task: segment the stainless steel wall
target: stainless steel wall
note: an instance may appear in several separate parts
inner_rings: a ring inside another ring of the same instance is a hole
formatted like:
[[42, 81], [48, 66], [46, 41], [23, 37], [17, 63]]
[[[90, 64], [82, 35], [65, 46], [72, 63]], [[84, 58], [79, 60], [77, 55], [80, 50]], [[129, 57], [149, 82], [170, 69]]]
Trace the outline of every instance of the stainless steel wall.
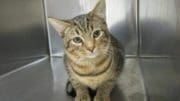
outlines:
[[[142, 57], [154, 56], [163, 57], [172, 56], [176, 56], [180, 54], [180, 36], [179, 32], [180, 22], [180, 4], [178, 0], [106, 0], [107, 10], [107, 20], [109, 27], [110, 31], [122, 42], [125, 47], [126, 53], [129, 56], [137, 56], [137, 50]], [[65, 19], [70, 18], [82, 13], [87, 13], [91, 9], [92, 9], [95, 4], [96, 0], [85, 0], [87, 1], [81, 0], [47, 0], [48, 16]], [[62, 53], [63, 49], [61, 40], [58, 36], [54, 29], [50, 27], [52, 51], [52, 53], [58, 53], [56, 54]], [[139, 40], [138, 39], [139, 36]], [[138, 44], [139, 41], [139, 45]]]
[[[136, 56], [137, 54], [137, 47], [138, 43], [136, 27], [137, 22], [136, 21], [136, 14], [137, 16], [136, 9], [136, 0], [106, 0], [107, 10], [107, 22], [110, 30], [116, 37], [116, 38], [120, 40], [125, 47], [126, 52], [127, 56]], [[97, 0], [51, 0], [47, 0], [47, 10], [48, 16], [55, 17], [61, 19], [68, 19], [76, 16], [83, 13], [87, 13], [89, 11], [94, 7]], [[55, 30], [54, 30], [51, 25], [49, 28], [50, 32], [50, 40], [52, 52], [53, 55], [61, 55], [62, 52], [63, 54], [63, 45], [60, 38]]]
[[139, 34], [140, 38], [139, 42], [140, 46], [139, 52], [141, 56], [140, 61], [140, 65], [142, 72], [146, 89], [146, 91], [148, 95], [148, 101], [180, 101], [180, 81], [179, 77], [180, 71], [180, 58], [179, 60], [180, 52], [180, 0], [139, 0]]
[[140, 0], [140, 5], [139, 9], [140, 14], [139, 17], [140, 21], [139, 24], [141, 43], [140, 42], [141, 45], [140, 52], [142, 56], [160, 56], [164, 57], [171, 56], [180, 56], [180, 11], [180, 1], [178, 0]]
[[[0, 70], [1, 72], [14, 69], [16, 64], [15, 64], [15, 60], [17, 64], [18, 59], [19, 60], [23, 61], [26, 59], [44, 56], [49, 54], [48, 53], [48, 42], [47, 37], [45, 20], [44, 7], [43, 0], [1, 0], [0, 3]], [[10, 63], [14, 63], [14, 65], [9, 66], [8, 64], [12, 64]]]

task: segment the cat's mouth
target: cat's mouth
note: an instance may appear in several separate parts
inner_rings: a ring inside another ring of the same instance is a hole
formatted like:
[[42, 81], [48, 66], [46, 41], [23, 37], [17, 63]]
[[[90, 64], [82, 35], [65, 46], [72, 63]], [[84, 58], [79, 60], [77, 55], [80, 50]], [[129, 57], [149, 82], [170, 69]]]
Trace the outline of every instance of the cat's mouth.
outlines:
[[90, 53], [86, 55], [86, 57], [91, 59], [96, 57], [97, 55], [97, 54], [93, 52], [94, 53]]

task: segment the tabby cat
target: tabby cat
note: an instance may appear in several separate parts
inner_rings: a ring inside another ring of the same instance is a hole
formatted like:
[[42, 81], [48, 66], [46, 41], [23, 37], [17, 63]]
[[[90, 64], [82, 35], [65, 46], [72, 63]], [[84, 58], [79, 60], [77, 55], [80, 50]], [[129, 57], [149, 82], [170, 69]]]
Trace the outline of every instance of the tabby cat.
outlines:
[[72, 19], [68, 20], [63, 20], [52, 18], [47, 18], [51, 24], [63, 39], [64, 43], [65, 52], [64, 59], [64, 63], [66, 67], [67, 72], [69, 76], [69, 80], [76, 92], [75, 101], [91, 101], [91, 98], [89, 94], [89, 88], [95, 90], [96, 90], [96, 94], [93, 99], [93, 101], [110, 101], [110, 94], [121, 71], [123, 66], [124, 60], [123, 49], [118, 41], [112, 36], [108, 30], [107, 25], [105, 19], [106, 19], [105, 8], [105, 0], [99, 0], [94, 9], [87, 14], [77, 16]]

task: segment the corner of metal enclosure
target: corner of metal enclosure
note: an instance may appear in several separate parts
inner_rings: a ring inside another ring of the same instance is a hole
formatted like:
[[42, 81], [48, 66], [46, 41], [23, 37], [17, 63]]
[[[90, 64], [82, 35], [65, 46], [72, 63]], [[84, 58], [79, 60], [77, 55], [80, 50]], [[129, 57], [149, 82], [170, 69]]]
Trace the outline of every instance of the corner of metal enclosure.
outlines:
[[47, 41], [48, 49], [48, 53], [51, 58], [52, 55], [52, 47], [50, 42], [51, 42], [50, 34], [48, 21], [47, 17], [48, 19], [47, 10], [47, 0], [42, 0], [43, 4], [44, 12], [44, 19], [45, 17], [44, 21], [45, 19], [45, 24], [47, 36]]

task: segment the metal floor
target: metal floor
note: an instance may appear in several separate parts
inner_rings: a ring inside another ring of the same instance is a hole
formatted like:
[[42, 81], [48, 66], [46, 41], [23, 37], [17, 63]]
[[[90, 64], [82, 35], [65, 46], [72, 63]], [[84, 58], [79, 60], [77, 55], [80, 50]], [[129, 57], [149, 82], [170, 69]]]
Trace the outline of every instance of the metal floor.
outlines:
[[[136, 58], [126, 58], [126, 61], [124, 70], [119, 78], [118, 83], [112, 93], [112, 101], [180, 101], [180, 80], [176, 78], [180, 76], [180, 67], [179, 69], [180, 63], [178, 59], [166, 58], [144, 58], [140, 59]], [[65, 91], [65, 87], [67, 78], [66, 72], [65, 72], [62, 58], [56, 57], [51, 58], [45, 57], [40, 59], [36, 59], [32, 62], [27, 63], [23, 62], [25, 64], [19, 68], [13, 71], [4, 74], [0, 76], [0, 101], [73, 101], [73, 98], [67, 95]], [[11, 65], [12, 67], [19, 65]]]
[[143, 76], [145, 83], [146, 87], [146, 91], [148, 96], [149, 101], [180, 101], [180, 59], [178, 58], [142, 58], [144, 59], [140, 59], [140, 66], [142, 70]]
[[[19, 68], [15, 70], [0, 76], [0, 101], [73, 101], [73, 98], [67, 95], [65, 91], [65, 87], [67, 78], [66, 72], [65, 72], [62, 58], [57, 57], [51, 58], [45, 57], [40, 59], [34, 60], [34, 61], [27, 64], [25, 64]], [[140, 68], [138, 59], [134, 58], [127, 58], [124, 70], [118, 81], [118, 83], [112, 93], [112, 101], [146, 101], [146, 93], [145, 93], [143, 80]], [[10, 65], [13, 66], [15, 65]]]

